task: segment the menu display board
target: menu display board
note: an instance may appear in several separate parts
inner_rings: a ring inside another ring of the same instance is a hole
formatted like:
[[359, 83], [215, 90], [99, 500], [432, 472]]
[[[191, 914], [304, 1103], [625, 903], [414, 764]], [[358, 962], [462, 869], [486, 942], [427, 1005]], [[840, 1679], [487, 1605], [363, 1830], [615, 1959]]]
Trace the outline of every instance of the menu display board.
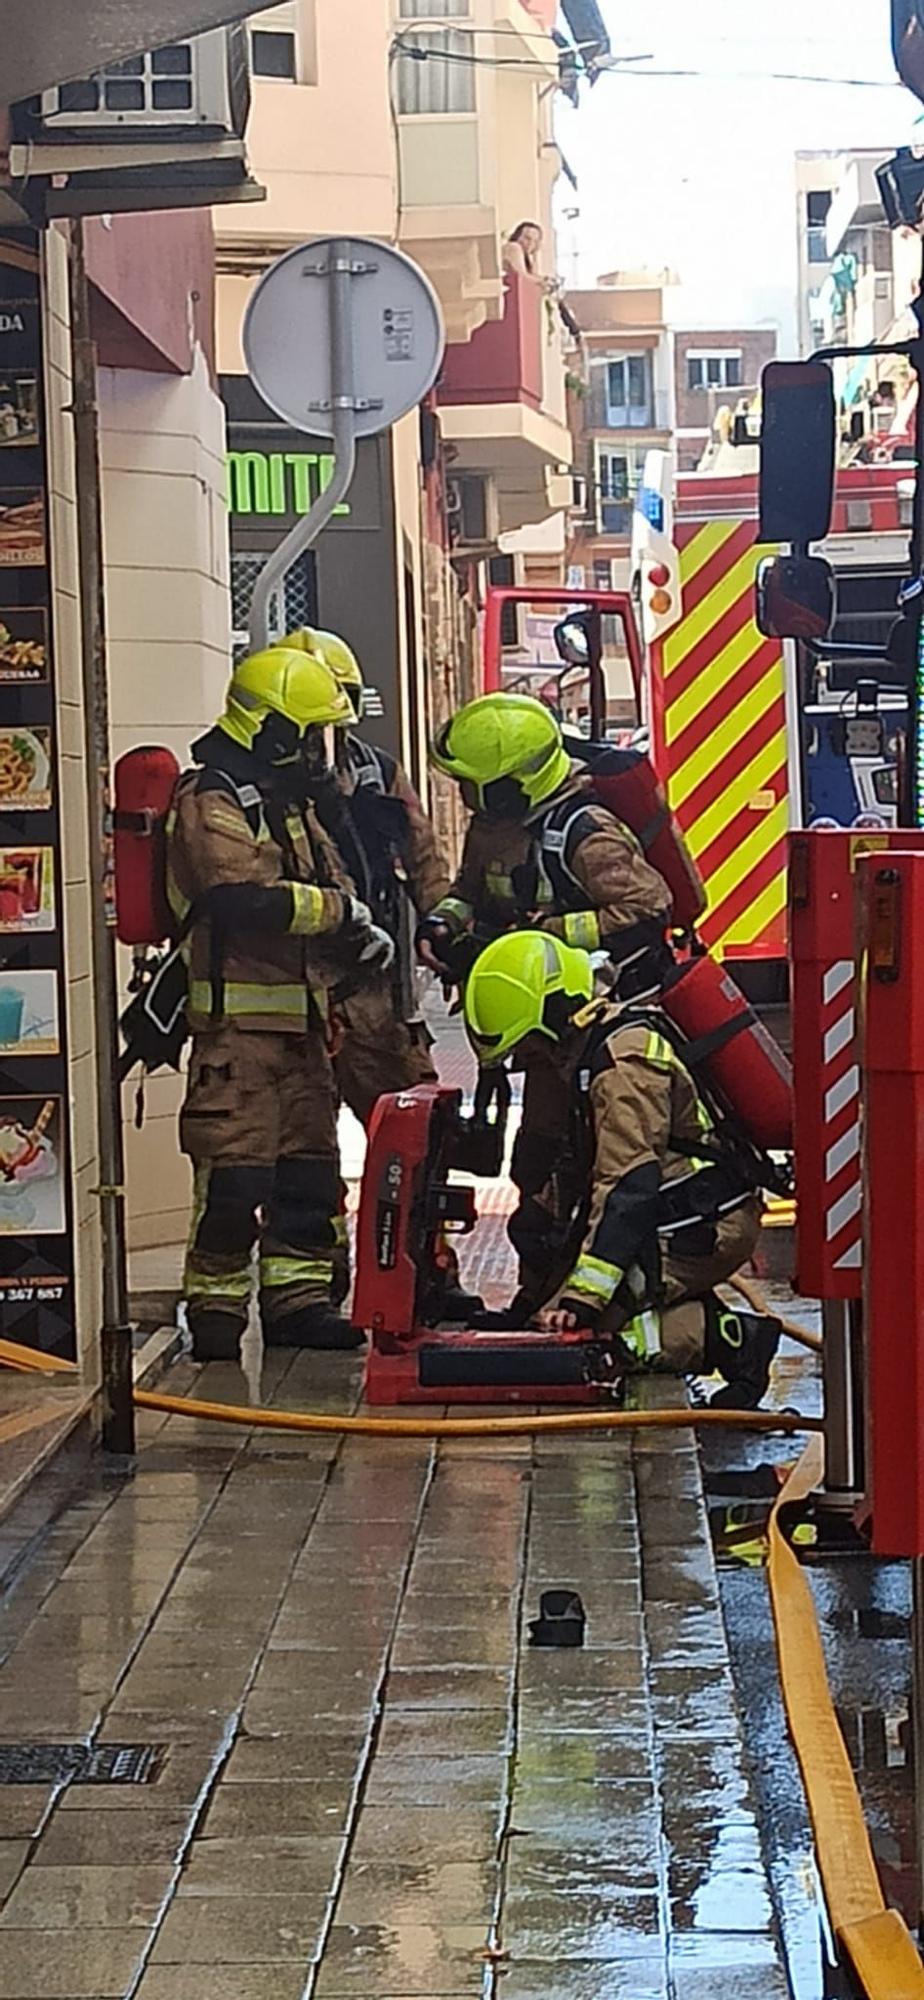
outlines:
[[65, 986], [62, 928], [62, 861], [55, 736], [55, 660], [49, 561], [42, 341], [40, 239], [34, 231], [0, 231], [0, 1336], [75, 1359], [76, 1349]]

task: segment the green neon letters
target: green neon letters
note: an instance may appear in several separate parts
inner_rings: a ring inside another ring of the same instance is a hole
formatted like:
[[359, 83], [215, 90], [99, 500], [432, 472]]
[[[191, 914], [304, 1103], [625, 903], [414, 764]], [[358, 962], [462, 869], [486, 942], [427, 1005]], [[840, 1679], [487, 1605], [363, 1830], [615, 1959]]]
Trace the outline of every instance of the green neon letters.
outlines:
[[[227, 453], [227, 494], [229, 510], [233, 516], [306, 514], [319, 494], [330, 482], [334, 462], [331, 454], [307, 452], [264, 452], [253, 450], [232, 450]], [[341, 502], [334, 511], [338, 516], [350, 515], [349, 502]]]

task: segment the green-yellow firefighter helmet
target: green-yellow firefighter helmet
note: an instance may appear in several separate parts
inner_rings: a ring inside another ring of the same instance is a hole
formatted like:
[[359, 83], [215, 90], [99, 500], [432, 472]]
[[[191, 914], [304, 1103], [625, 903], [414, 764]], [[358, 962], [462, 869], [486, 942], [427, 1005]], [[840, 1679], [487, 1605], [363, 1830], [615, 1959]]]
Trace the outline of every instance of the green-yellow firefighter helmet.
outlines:
[[552, 795], [567, 778], [571, 764], [564, 746], [560, 725], [549, 709], [530, 696], [495, 692], [466, 704], [442, 729], [431, 751], [432, 762], [459, 782], [467, 805], [496, 817], [522, 818]]
[[482, 1066], [500, 1065], [530, 1034], [542, 1035], [554, 1042], [560, 1039], [576, 1012], [593, 997], [593, 970], [589, 954], [539, 930], [510, 932], [492, 941], [477, 958], [467, 980], [464, 998], [464, 1017], [467, 1034]]
[[329, 667], [338, 683], [345, 691], [351, 704], [355, 722], [361, 720], [364, 706], [364, 681], [359, 661], [352, 647], [338, 634], [332, 631], [306, 626], [298, 629], [279, 642], [282, 646], [311, 653]]
[[291, 727], [284, 735], [290, 737], [293, 754], [310, 727], [347, 726], [352, 718], [349, 700], [328, 666], [311, 653], [277, 646], [244, 658], [234, 670], [226, 698], [226, 707], [218, 725], [233, 741], [252, 751], [269, 717], [278, 716]]

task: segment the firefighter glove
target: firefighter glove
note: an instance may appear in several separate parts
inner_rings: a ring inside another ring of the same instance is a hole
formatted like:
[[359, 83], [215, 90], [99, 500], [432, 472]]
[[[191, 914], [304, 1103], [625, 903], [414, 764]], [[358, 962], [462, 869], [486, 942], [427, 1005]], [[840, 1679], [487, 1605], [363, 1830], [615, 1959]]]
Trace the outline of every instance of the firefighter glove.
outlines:
[[395, 944], [389, 933], [373, 921], [371, 912], [366, 904], [355, 898], [350, 898], [347, 904], [343, 929], [351, 943], [355, 945], [359, 962], [373, 971], [384, 972], [392, 966], [395, 956]]
[[419, 957], [424, 955], [422, 948], [428, 947], [434, 958], [448, 967], [452, 965], [453, 947], [456, 941], [452, 928], [444, 919], [435, 915], [430, 915], [421, 920], [416, 927], [415, 936], [415, 949]]

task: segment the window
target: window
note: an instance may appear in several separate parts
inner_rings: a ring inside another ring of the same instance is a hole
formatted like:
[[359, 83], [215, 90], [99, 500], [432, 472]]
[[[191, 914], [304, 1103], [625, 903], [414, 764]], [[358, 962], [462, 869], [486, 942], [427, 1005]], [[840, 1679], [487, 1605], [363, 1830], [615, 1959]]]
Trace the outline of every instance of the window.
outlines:
[[738, 388], [742, 385], [742, 358], [740, 350], [694, 351], [687, 352], [687, 386], [689, 391]]
[[824, 228], [832, 200], [832, 193], [827, 190], [817, 190], [806, 193], [806, 223], [809, 228], [816, 227]]
[[633, 453], [612, 451], [604, 447], [597, 447], [597, 514], [600, 532], [627, 538], [631, 533], [634, 499], [641, 475], [641, 458], [637, 459]]
[[476, 108], [475, 77], [470, 36], [457, 30], [414, 29], [412, 47], [417, 53], [399, 53], [396, 63], [397, 111], [403, 115], [441, 115], [473, 112]]
[[470, 13], [470, 0], [400, 0], [399, 15], [402, 19], [422, 18], [431, 21], [436, 19], [468, 17]]
[[605, 422], [610, 428], [651, 427], [653, 423], [652, 371], [650, 354], [644, 352], [606, 360], [602, 365], [604, 385]]
[[613, 586], [612, 563], [609, 558], [595, 558], [593, 565], [593, 580], [594, 588], [598, 590], [610, 590]]
[[254, 30], [251, 37], [252, 66], [255, 75], [295, 81], [297, 74], [295, 37], [293, 33], [261, 30]]
[[254, 76], [292, 82], [300, 81], [298, 0], [287, 0], [287, 4], [268, 8], [250, 17], [250, 39], [252, 68]]

